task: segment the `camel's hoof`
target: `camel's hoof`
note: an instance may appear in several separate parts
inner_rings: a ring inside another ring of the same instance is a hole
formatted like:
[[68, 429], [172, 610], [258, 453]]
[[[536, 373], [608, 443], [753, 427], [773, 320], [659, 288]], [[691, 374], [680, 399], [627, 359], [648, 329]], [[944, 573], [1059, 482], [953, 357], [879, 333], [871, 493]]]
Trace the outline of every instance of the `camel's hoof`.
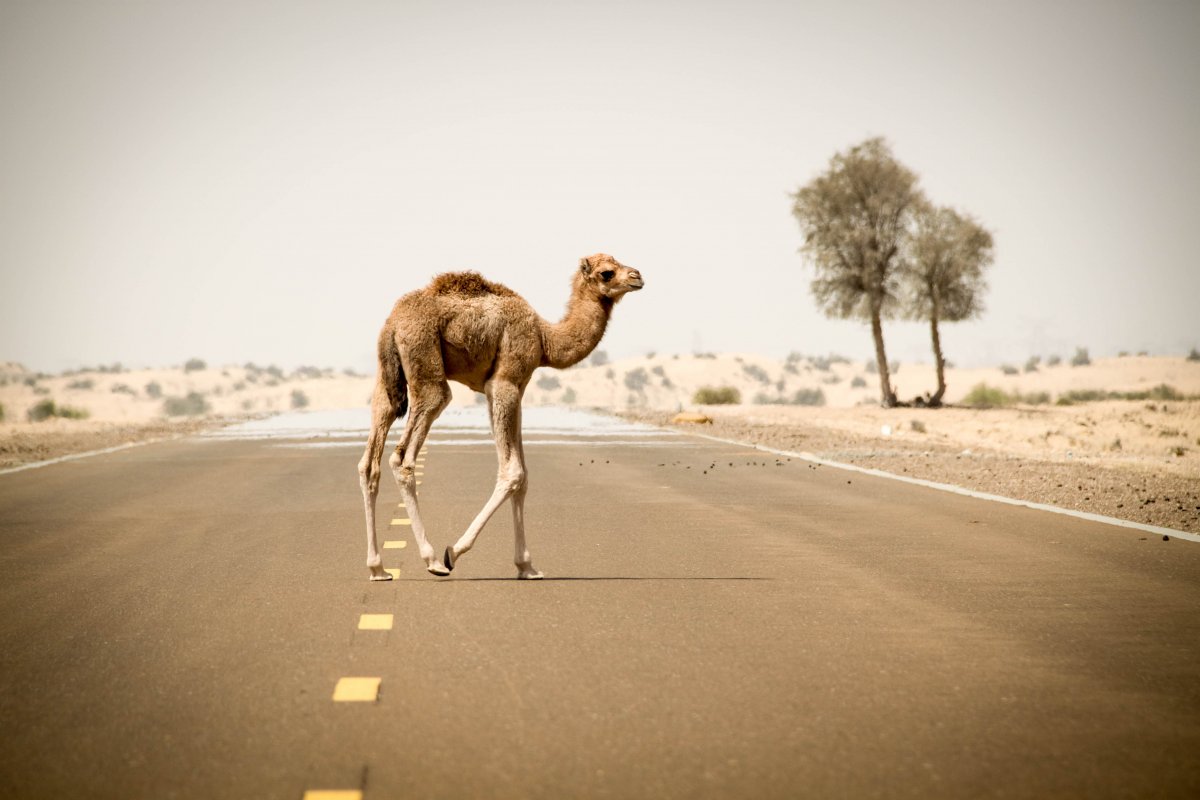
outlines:
[[376, 567], [369, 567], [371, 573], [369, 580], [372, 581], [389, 581], [393, 579], [393, 576], [385, 571], [381, 566]]
[[520, 568], [518, 574], [518, 580], [540, 580], [544, 578], [544, 574], [541, 572], [530, 567], [528, 568]]
[[444, 552], [443, 563], [448, 574], [454, 567], [454, 559], [451, 545], [447, 546]]
[[427, 566], [429, 572], [437, 576], [445, 576], [449, 575], [453, 568], [453, 562], [451, 548], [448, 546], [445, 551], [442, 563], [435, 562]]

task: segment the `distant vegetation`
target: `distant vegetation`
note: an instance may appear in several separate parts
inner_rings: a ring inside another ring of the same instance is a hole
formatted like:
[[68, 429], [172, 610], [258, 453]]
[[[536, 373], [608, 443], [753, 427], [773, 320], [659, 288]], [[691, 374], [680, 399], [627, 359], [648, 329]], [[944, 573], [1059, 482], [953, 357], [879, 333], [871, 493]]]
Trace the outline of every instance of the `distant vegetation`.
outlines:
[[1110, 400], [1143, 401], [1147, 400], [1168, 401], [1177, 401], [1197, 399], [1197, 396], [1189, 396], [1184, 394], [1171, 385], [1161, 384], [1149, 390], [1142, 391], [1122, 392], [1095, 390], [1073, 390], [1060, 394], [1056, 401], [1056, 405], [1071, 405], [1082, 403]]
[[90, 379], [80, 379], [68, 383], [66, 388], [78, 390], [90, 390], [94, 388], [95, 384], [94, 380]]
[[1026, 362], [1024, 366], [1024, 371], [1027, 373], [1037, 372], [1040, 361], [1041, 360], [1039, 356], [1031, 356]]
[[770, 383], [770, 378], [767, 372], [760, 366], [752, 364], [742, 364], [743, 372], [756, 381], [763, 383]]
[[648, 374], [644, 368], [640, 367], [626, 372], [623, 381], [625, 386], [632, 391], [642, 393], [649, 380]]
[[1000, 369], [1004, 375], [1015, 375], [1019, 374], [1019, 371], [1016, 367], [1009, 364], [1002, 364]]
[[2, 403], [0, 403], [0, 422], [3, 422], [5, 419], [5, 411], [4, 407]]
[[804, 236], [801, 250], [816, 272], [810, 288], [819, 308], [829, 317], [865, 321], [872, 331], [882, 404], [894, 408], [899, 402], [891, 383], [881, 321], [899, 316], [930, 321], [938, 384], [928, 404], [938, 406], [945, 391], [944, 374], [945, 363], [939, 336], [939, 322], [969, 319], [981, 313], [985, 284], [982, 271], [992, 262], [992, 235], [971, 217], [948, 207], [937, 208], [924, 197], [916, 174], [899, 162], [883, 138], [871, 138], [831, 157], [828, 169], [794, 193], [792, 211]]
[[1200, 350], [1194, 347], [1192, 347], [1186, 359], [1186, 360], [1191, 361], [1200, 361]]
[[32, 422], [39, 422], [50, 418], [85, 419], [90, 414], [85, 410], [68, 406], [59, 406], [50, 398], [41, 401], [29, 409], [27, 413], [27, 419]]
[[704, 405], [741, 404], [741, 393], [733, 386], [709, 387], [705, 386], [696, 391], [692, 399], [693, 403]]
[[562, 393], [561, 402], [566, 405], [572, 405], [576, 403], [577, 399], [576, 393], [574, 389], [569, 387]]
[[297, 389], [292, 391], [290, 400], [292, 409], [301, 409], [307, 407], [310, 402], [306, 393], [301, 390]]
[[862, 376], [856, 375], [852, 379], [850, 384], [851, 388], [861, 388], [867, 385], [866, 380]]
[[145, 385], [144, 390], [148, 398], [157, 399], [162, 396], [162, 389], [159, 383], [152, 381]]
[[205, 414], [212, 409], [203, 394], [196, 392], [190, 392], [184, 397], [167, 397], [163, 404], [163, 412], [168, 416], [193, 416]]
[[546, 391], [554, 390], [561, 387], [561, 383], [557, 376], [547, 373], [542, 373], [539, 377], [536, 383], [537, 387]]
[[1022, 394], [1018, 392], [1009, 393], [999, 387], [992, 387], [984, 383], [979, 383], [962, 399], [962, 404], [978, 408], [1002, 407], [1017, 404], [1028, 404], [1033, 405], [1046, 404], [1050, 402], [1050, 395], [1045, 392]]
[[1089, 354], [1088, 349], [1083, 347], [1077, 347], [1075, 355], [1071, 358], [1070, 365], [1073, 367], [1086, 366], [1091, 364], [1091, 360]]
[[1061, 356], [1055, 354], [1048, 357], [1046, 361], [1047, 366], [1052, 367], [1058, 366], [1061, 362]]
[[183, 368], [185, 373], [196, 371], [202, 371], [208, 368], [206, 362], [198, 358], [193, 358], [186, 361]]

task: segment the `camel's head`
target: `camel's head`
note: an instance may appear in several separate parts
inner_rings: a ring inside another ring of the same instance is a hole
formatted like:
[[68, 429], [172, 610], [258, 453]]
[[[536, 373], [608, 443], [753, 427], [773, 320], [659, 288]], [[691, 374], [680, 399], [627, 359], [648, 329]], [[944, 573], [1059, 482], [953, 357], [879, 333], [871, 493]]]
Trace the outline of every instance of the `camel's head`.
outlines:
[[644, 285], [643, 279], [639, 271], [621, 264], [610, 255], [600, 253], [580, 259], [580, 273], [583, 280], [601, 296], [616, 300], [628, 292], [640, 290]]

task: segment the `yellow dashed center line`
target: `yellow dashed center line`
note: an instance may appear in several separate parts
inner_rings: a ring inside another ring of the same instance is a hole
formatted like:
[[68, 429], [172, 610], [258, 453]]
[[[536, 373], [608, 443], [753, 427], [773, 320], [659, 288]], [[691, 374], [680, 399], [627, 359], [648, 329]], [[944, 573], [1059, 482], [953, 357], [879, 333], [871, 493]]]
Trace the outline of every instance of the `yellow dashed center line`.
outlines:
[[400, 572], [399, 568], [385, 568], [385, 572], [391, 576], [393, 580], [399, 580]]
[[406, 540], [386, 540], [383, 544], [383, 549], [404, 549], [407, 544]]
[[391, 526], [404, 526], [411, 525], [412, 523], [410, 518], [395, 518], [391, 520]]
[[372, 702], [377, 701], [381, 678], [377, 677], [342, 677], [336, 685], [332, 697], [334, 702]]
[[363, 796], [362, 792], [358, 790], [333, 790], [325, 789], [323, 790], [306, 790], [303, 796], [303, 800], [362, 800]]
[[358, 630], [392, 630], [394, 615], [390, 613], [365, 613], [360, 616], [358, 626]]

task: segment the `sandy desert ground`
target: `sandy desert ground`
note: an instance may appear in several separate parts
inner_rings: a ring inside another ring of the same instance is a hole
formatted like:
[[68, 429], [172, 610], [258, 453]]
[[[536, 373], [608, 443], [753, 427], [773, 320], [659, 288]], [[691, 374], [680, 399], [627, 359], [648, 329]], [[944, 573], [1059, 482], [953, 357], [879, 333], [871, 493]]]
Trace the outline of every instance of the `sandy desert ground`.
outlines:
[[[748, 354], [654, 355], [603, 363], [587, 362], [565, 371], [540, 370], [527, 390], [525, 402], [595, 408], [665, 425], [677, 409], [701, 410], [713, 418], [710, 434], [813, 453], [823, 457], [1186, 530], [1200, 530], [1200, 362], [1180, 356], [1134, 356], [1094, 360], [1090, 365], [1046, 364], [947, 370], [949, 408], [879, 408], [878, 378], [868, 364], [831, 357], [771, 358]], [[250, 365], [193, 369], [87, 370], [65, 375], [40, 375], [12, 363], [0, 365], [0, 468], [141, 439], [176, 436], [237, 419], [294, 410], [366, 406], [373, 378], [340, 370], [308, 368], [290, 371]], [[935, 388], [934, 368], [927, 364], [900, 364], [892, 378], [901, 399], [911, 399]], [[1006, 407], [972, 408], [959, 406], [979, 383], [1027, 400]], [[736, 405], [698, 406], [691, 400], [701, 387], [734, 387], [743, 401]], [[29, 412], [45, 401], [86, 412], [88, 418], [29, 421]], [[483, 397], [453, 383], [456, 404], [479, 403]], [[1135, 398], [1059, 402], [1072, 397], [1108, 397], [1111, 392]], [[824, 405], [796, 405], [814, 401], [818, 394]]]

